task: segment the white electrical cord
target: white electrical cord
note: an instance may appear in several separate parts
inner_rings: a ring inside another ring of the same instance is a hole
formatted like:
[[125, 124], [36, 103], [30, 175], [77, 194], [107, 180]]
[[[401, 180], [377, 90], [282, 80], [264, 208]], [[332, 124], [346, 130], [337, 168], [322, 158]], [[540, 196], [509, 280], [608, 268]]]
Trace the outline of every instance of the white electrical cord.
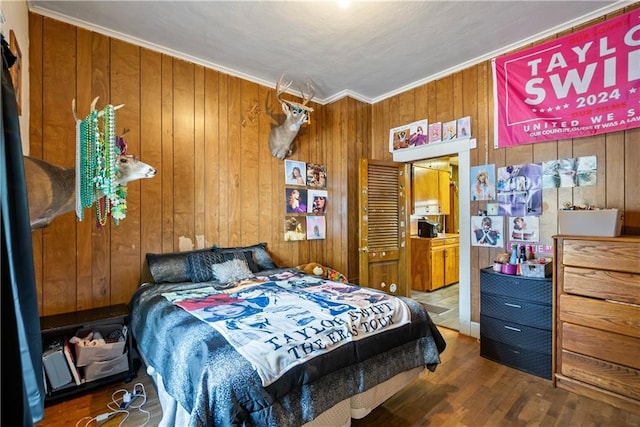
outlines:
[[[130, 409], [136, 409], [140, 412], [146, 414], [146, 422], [136, 427], [144, 427], [150, 420], [150, 412], [141, 408], [147, 401], [146, 392], [143, 383], [136, 383], [131, 392], [125, 389], [121, 389], [117, 390], [112, 393], [112, 401], [106, 406], [110, 411], [93, 417], [87, 416], [82, 418], [76, 423], [76, 427], [87, 427], [94, 422], [99, 423], [108, 419], [117, 414], [126, 414], [124, 418], [119, 422], [119, 427], [122, 427], [124, 422], [129, 418], [130, 413]], [[143, 399], [140, 404], [134, 404], [135, 400], [139, 398]], [[122, 395], [116, 399], [116, 394]]]

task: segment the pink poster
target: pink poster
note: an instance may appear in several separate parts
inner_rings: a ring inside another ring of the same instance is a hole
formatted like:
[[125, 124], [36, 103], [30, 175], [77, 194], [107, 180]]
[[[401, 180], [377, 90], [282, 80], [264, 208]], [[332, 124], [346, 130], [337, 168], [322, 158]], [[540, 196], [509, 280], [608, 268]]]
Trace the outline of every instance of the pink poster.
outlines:
[[640, 8], [602, 23], [528, 49], [493, 59], [495, 119], [495, 140], [493, 145], [497, 148], [553, 140], [582, 137], [640, 127]]

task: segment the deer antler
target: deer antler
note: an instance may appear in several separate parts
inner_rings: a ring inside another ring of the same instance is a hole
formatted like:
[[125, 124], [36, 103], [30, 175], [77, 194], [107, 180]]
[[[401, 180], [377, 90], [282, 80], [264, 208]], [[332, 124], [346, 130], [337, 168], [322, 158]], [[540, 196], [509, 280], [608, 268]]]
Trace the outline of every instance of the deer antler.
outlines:
[[[72, 111], [75, 121], [77, 122], [81, 121], [78, 116], [77, 113], [76, 102], [75, 97], [72, 101]], [[90, 107], [90, 111], [95, 111], [97, 102], [99, 98], [100, 97], [95, 97], [92, 101]], [[125, 106], [125, 104], [121, 104], [114, 106], [114, 110], [117, 110]], [[98, 113], [98, 117], [101, 117], [104, 113], [103, 111], [99, 111]]]
[[76, 103], [75, 98], [72, 101], [72, 112], [76, 123], [79, 122], [80, 122], [80, 120], [77, 115]]
[[299, 88], [300, 93], [303, 100], [302, 105], [306, 106], [309, 101], [314, 97], [315, 93], [315, 89], [309, 80], [306, 83], [308, 95], [305, 95], [305, 94], [301, 88]]
[[292, 80], [282, 88], [281, 89], [281, 85], [284, 79], [285, 75], [283, 73], [276, 85], [276, 97], [280, 102], [284, 102], [280, 97], [281, 94], [287, 91], [294, 81]]

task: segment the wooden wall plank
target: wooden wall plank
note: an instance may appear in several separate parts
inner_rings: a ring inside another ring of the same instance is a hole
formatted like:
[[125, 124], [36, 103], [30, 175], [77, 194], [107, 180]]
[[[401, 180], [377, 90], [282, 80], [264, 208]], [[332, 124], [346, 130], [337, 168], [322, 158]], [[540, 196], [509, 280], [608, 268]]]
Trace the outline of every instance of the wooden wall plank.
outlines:
[[220, 149], [218, 162], [219, 174], [219, 187], [221, 191], [219, 193], [216, 207], [218, 211], [218, 236], [214, 239], [222, 246], [230, 246], [230, 229], [232, 224], [229, 221], [231, 216], [230, 203], [230, 190], [233, 191], [233, 182], [231, 178], [229, 158], [229, 153], [226, 148], [230, 140], [228, 119], [229, 113], [229, 84], [230, 76], [221, 74], [218, 82], [219, 94], [219, 108], [218, 113]]
[[[157, 175], [161, 172], [162, 160], [162, 127], [157, 125], [162, 123], [162, 58], [160, 54], [146, 49], [141, 49], [140, 58], [140, 159], [146, 163], [156, 168], [156, 177], [144, 180], [140, 184], [140, 219], [141, 223], [140, 246], [140, 252], [144, 265], [146, 253], [162, 253], [162, 210], [156, 202], [162, 200], [162, 178]], [[146, 281], [152, 280], [146, 269], [142, 269], [141, 280]]]
[[240, 205], [240, 227], [241, 231], [240, 240], [241, 244], [247, 246], [257, 243], [255, 240], [258, 233], [261, 213], [259, 203], [259, 188], [257, 176], [260, 170], [258, 159], [259, 151], [256, 146], [259, 139], [259, 123], [244, 119], [250, 112], [253, 105], [258, 105], [258, 85], [247, 81], [240, 81], [240, 113], [234, 120], [240, 122], [240, 173], [241, 197], [239, 201]]
[[220, 163], [220, 141], [218, 133], [219, 129], [219, 103], [220, 103], [218, 86], [219, 72], [207, 69], [205, 71], [205, 103], [204, 107], [205, 133], [205, 147], [204, 154], [206, 167], [204, 171], [205, 175], [205, 234], [206, 242], [205, 246], [211, 246], [217, 243], [220, 212], [218, 208], [218, 195], [221, 191], [219, 185], [219, 167], [210, 167]]
[[[109, 218], [111, 258], [110, 304], [115, 304], [129, 299], [140, 283], [141, 279], [139, 267], [141, 263], [140, 244], [140, 215], [141, 211], [140, 202], [140, 180], [127, 183], [127, 207], [126, 218], [117, 224]], [[125, 127], [130, 129], [125, 138], [128, 153], [138, 155], [140, 151], [140, 48], [129, 43], [116, 40], [112, 40], [111, 47], [111, 90], [110, 103], [114, 105], [124, 104], [124, 107], [116, 112], [116, 133], [122, 133]], [[128, 264], [128, 268], [121, 267]]]
[[178, 246], [173, 243], [178, 240], [174, 235], [174, 191], [175, 187], [174, 178], [174, 146], [173, 135], [174, 129], [173, 125], [174, 103], [173, 66], [174, 60], [170, 57], [166, 55], [162, 55], [162, 80], [161, 95], [162, 115], [161, 119], [162, 133], [162, 164], [158, 170], [158, 175], [153, 179], [160, 179], [162, 183], [162, 196], [160, 208], [162, 212], [162, 253], [168, 253], [178, 250]]
[[371, 133], [371, 141], [369, 149], [369, 155], [373, 158], [377, 158], [381, 159], [386, 157], [385, 152], [388, 152], [389, 131], [384, 120], [385, 115], [384, 110], [385, 102], [381, 101], [373, 105], [371, 109], [372, 120]]
[[228, 216], [223, 219], [228, 225], [228, 234], [229, 242], [241, 242], [242, 218], [242, 199], [243, 197], [241, 188], [242, 156], [241, 135], [240, 128], [242, 112], [241, 99], [241, 87], [242, 83], [240, 79], [235, 77], [228, 78], [228, 99], [227, 106], [228, 110], [227, 123], [227, 151], [228, 155], [227, 160], [229, 167], [227, 171], [229, 184], [228, 191]]
[[[75, 93], [76, 69], [76, 27], [51, 19], [45, 19], [43, 33], [43, 86], [45, 90], [43, 108], [43, 160], [64, 167], [75, 166], [75, 125], [70, 111], [71, 101]], [[76, 247], [75, 213], [69, 213], [60, 217], [43, 231], [43, 290], [45, 297], [43, 304], [43, 314], [49, 314], [60, 310], [70, 310], [76, 308]], [[68, 46], [63, 50], [60, 46]]]
[[205, 88], [204, 67], [200, 66], [195, 66], [194, 73], [194, 161], [194, 244], [196, 248], [205, 248], [205, 225], [204, 225], [206, 209], [205, 190], [205, 170], [207, 166], [205, 162], [205, 116], [204, 112], [205, 96]]
[[619, 167], [619, 165], [625, 164], [625, 147], [624, 142], [630, 131], [625, 132], [618, 132], [606, 135], [604, 152], [605, 158], [598, 158], [598, 163], [604, 163], [606, 168], [606, 175], [602, 178], [606, 181], [598, 184], [604, 184], [607, 189], [605, 207], [615, 206], [623, 206], [625, 197], [624, 190], [625, 186], [616, 186], [611, 184], [615, 183], [624, 182], [626, 172], [624, 168]]
[[[85, 218], [92, 226], [91, 238], [92, 242], [92, 248], [91, 252], [92, 260], [92, 306], [97, 307], [108, 305], [110, 301], [111, 264], [110, 239], [110, 227], [96, 228], [95, 208], [85, 210]], [[97, 108], [102, 108], [106, 102], [109, 102], [111, 85], [110, 72], [111, 43], [109, 38], [96, 33], [92, 33], [91, 86], [86, 88], [82, 88], [83, 91], [89, 92], [91, 99], [98, 97]], [[79, 113], [85, 117], [89, 113], [90, 105], [78, 105]]]
[[174, 245], [179, 248], [182, 238], [182, 250], [195, 248], [194, 217], [195, 200], [194, 142], [194, 65], [180, 60], [174, 60], [174, 77], [173, 81], [174, 103], [173, 125], [174, 179], [175, 191], [173, 195], [174, 215]]
[[437, 107], [437, 114], [434, 121], [439, 121], [443, 124], [451, 120], [455, 119], [454, 112], [453, 74], [438, 80], [435, 82], [436, 90], [436, 95], [435, 100]]
[[[76, 266], [77, 288], [76, 296], [78, 309], [87, 309], [93, 307], [92, 291], [93, 287], [92, 268], [92, 240], [91, 231], [94, 225], [93, 217], [91, 209], [85, 209], [85, 221], [76, 221], [76, 237], [77, 259]], [[90, 106], [92, 99], [91, 89], [92, 51], [92, 34], [88, 30], [77, 28], [77, 59], [76, 64], [77, 72], [76, 95], [75, 93], [76, 106]]]
[[396, 96], [397, 100], [398, 117], [397, 118], [398, 122], [398, 126], [410, 123], [414, 121], [416, 116], [415, 107], [415, 90], [409, 90]]

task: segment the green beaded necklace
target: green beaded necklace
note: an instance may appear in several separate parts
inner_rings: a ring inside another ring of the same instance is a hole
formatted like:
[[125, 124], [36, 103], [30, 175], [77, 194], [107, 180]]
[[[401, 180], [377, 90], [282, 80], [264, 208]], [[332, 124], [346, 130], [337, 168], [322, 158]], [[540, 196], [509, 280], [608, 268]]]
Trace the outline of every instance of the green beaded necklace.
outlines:
[[[115, 123], [115, 108], [109, 104], [101, 111], [92, 110], [84, 120], [78, 122], [76, 128], [76, 213], [79, 220], [84, 220], [84, 208], [91, 207], [96, 201], [96, 222], [101, 226], [105, 225], [111, 213], [117, 226], [126, 214], [126, 186], [117, 184], [117, 179], [118, 170], [116, 160], [121, 150], [116, 146]], [[102, 135], [100, 131], [100, 117], [102, 117]]]

